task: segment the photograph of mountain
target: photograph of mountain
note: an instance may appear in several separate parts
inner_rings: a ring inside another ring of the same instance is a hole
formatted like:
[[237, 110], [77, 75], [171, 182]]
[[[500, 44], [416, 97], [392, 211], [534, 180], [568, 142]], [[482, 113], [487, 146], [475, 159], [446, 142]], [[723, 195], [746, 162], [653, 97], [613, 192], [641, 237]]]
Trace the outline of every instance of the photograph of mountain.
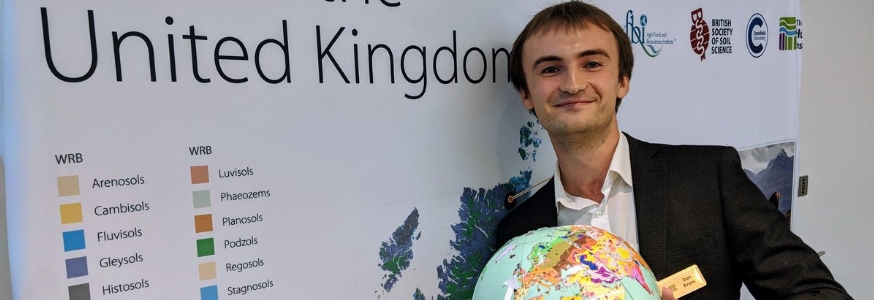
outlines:
[[793, 198], [793, 181], [794, 173], [795, 141], [789, 141], [745, 149], [739, 151], [742, 167], [747, 175], [759, 188], [771, 204], [778, 208], [788, 219], [790, 218]]

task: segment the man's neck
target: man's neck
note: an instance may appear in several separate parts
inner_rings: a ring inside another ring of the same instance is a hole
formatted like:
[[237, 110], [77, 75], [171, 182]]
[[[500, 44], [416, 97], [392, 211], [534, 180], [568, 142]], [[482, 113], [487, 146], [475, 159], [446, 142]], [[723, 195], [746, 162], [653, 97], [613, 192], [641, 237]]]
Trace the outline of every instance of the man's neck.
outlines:
[[610, 164], [621, 134], [617, 127], [612, 130], [586, 136], [564, 137], [551, 137], [558, 161], [561, 179], [564, 188], [567, 193], [592, 200], [600, 203], [604, 196], [601, 192]]

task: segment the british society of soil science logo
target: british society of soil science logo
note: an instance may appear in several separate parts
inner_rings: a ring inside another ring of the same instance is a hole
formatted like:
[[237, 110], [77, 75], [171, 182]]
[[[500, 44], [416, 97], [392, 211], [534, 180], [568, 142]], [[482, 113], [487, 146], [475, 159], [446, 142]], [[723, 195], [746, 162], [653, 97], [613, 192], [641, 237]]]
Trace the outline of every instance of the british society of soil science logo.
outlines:
[[710, 39], [710, 30], [706, 20], [704, 19], [702, 7], [691, 12], [692, 25], [690, 31], [690, 38], [691, 46], [694, 52], [699, 55], [702, 61], [706, 58], [706, 54]]
[[647, 15], [643, 14], [640, 15], [639, 19], [635, 20], [635, 16], [633, 10], [628, 10], [626, 14], [626, 19], [625, 30], [630, 39], [632, 44], [640, 45], [645, 53], [650, 57], [655, 57], [659, 55], [665, 45], [673, 45], [676, 41], [676, 39], [669, 39], [667, 32], [655, 32], [657, 31], [647, 32], [646, 28], [648, 21]]
[[699, 8], [691, 11], [691, 17], [692, 25], [690, 31], [690, 40], [692, 49], [696, 54], [700, 56], [701, 61], [704, 61], [708, 52], [713, 55], [726, 55], [734, 53], [731, 38], [733, 34], [732, 19], [726, 18], [713, 18], [708, 21], [704, 15], [703, 8]]

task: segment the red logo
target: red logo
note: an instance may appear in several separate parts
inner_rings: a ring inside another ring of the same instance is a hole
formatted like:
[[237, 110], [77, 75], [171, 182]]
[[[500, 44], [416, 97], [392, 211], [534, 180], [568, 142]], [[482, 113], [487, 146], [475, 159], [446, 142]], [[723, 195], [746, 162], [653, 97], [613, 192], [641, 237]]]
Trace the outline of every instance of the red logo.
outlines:
[[690, 32], [691, 47], [695, 53], [701, 56], [702, 62], [705, 58], [706, 51], [709, 45], [710, 37], [710, 31], [707, 23], [703, 16], [703, 11], [701, 7], [691, 12], [692, 26]]

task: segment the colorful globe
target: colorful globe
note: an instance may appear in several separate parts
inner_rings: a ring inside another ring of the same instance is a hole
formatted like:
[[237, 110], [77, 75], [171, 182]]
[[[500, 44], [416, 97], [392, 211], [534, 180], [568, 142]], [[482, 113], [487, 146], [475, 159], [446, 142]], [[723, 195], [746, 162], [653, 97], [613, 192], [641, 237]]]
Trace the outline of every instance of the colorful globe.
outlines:
[[552, 300], [584, 300], [588, 299], [609, 300], [620, 299], [631, 300], [659, 300], [660, 294], [656, 280], [649, 267], [641, 257], [627, 242], [607, 231], [595, 227], [574, 225], [557, 227], [542, 228], [511, 240], [497, 251], [489, 261], [481, 273], [474, 291], [473, 300], [519, 300], [523, 299]]

